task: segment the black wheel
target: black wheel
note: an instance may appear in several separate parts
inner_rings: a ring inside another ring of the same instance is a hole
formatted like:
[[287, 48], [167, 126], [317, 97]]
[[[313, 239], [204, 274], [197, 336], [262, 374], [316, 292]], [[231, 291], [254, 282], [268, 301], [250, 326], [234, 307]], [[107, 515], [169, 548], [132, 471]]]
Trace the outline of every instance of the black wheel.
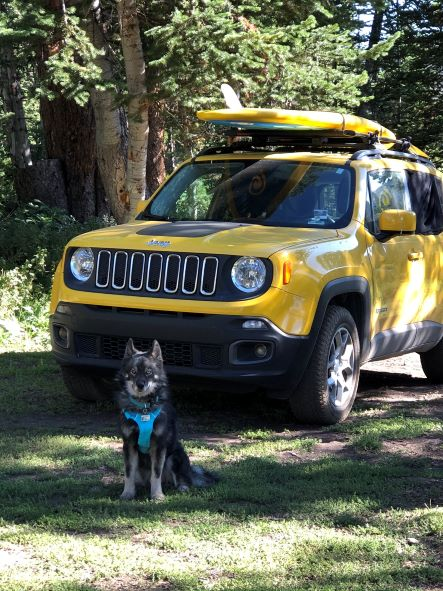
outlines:
[[61, 366], [62, 377], [66, 387], [72, 396], [77, 399], [91, 402], [108, 400], [111, 398], [110, 385], [103, 377], [95, 375], [85, 369], [69, 366]]
[[301, 382], [291, 394], [289, 400], [291, 408], [296, 418], [302, 422], [328, 425], [343, 421], [348, 415], [352, 407], [356, 394], [360, 370], [360, 347], [357, 327], [351, 314], [347, 309], [337, 306], [330, 306], [327, 310], [312, 356]]
[[443, 384], [443, 338], [435, 347], [428, 351], [420, 354], [422, 368], [427, 378], [432, 382], [438, 384]]

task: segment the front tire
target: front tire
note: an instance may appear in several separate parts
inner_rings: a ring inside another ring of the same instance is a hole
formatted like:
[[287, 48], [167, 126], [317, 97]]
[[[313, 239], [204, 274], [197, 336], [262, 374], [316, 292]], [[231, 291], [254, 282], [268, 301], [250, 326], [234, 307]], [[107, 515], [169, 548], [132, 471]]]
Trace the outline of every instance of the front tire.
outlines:
[[73, 397], [79, 400], [91, 402], [110, 400], [109, 386], [103, 378], [93, 374], [88, 370], [70, 366], [60, 366], [62, 377], [67, 389]]
[[443, 338], [435, 347], [428, 351], [420, 354], [422, 368], [426, 376], [432, 383], [439, 384], [443, 384]]
[[358, 332], [354, 319], [348, 310], [339, 306], [332, 305], [327, 308], [323, 323], [310, 361], [302, 379], [298, 386], [291, 394], [289, 400], [291, 408], [296, 418], [301, 422], [328, 425], [337, 423], [346, 419], [353, 405], [357, 391], [360, 369], [360, 346]]

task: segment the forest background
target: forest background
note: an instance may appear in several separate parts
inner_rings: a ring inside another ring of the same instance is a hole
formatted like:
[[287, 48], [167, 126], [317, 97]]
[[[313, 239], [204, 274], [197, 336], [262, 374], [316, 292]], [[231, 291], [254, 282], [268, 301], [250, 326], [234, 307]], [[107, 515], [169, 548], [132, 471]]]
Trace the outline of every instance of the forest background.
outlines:
[[28, 350], [47, 346], [47, 310], [52, 274], [67, 239], [86, 230], [129, 220], [138, 199], [149, 196], [178, 162], [216, 140], [216, 134], [194, 117], [197, 109], [224, 107], [220, 86], [223, 82], [233, 85], [244, 105], [349, 112], [374, 119], [426, 150], [437, 165], [443, 164], [443, 8], [441, 2], [430, 0], [230, 0], [0, 0], [0, 349], [20, 347]]

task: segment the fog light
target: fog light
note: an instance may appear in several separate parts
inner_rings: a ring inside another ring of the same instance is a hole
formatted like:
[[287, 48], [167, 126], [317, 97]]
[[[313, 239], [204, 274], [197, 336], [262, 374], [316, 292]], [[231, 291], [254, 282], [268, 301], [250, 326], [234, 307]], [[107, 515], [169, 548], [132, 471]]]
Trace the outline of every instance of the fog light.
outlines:
[[68, 336], [68, 332], [66, 328], [62, 326], [61, 325], [58, 329], [58, 338], [59, 336], [60, 340], [67, 341]]
[[267, 356], [268, 350], [267, 345], [263, 344], [257, 344], [254, 349], [254, 354], [259, 358], [263, 358]]
[[54, 325], [54, 339], [57, 345], [63, 348], [68, 348], [69, 346], [69, 333], [68, 329], [64, 326], [60, 325]]
[[242, 327], [242, 328], [247, 329], [262, 329], [266, 328], [266, 324], [262, 321], [253, 319], [255, 320], [247, 320], [243, 322]]

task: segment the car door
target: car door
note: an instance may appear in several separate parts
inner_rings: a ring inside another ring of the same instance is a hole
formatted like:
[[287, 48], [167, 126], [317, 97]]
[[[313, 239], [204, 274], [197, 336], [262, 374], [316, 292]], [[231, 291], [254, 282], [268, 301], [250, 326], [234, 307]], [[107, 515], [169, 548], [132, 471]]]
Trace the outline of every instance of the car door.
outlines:
[[406, 174], [404, 170], [393, 170], [384, 168], [368, 172], [368, 198], [366, 212], [366, 222], [369, 256], [372, 267], [374, 302], [372, 320], [372, 333], [379, 336], [380, 354], [388, 354], [396, 350], [402, 350], [412, 346], [415, 338], [415, 322], [420, 321], [422, 317], [422, 307], [425, 295], [426, 279], [423, 237], [414, 233], [393, 235], [382, 235], [378, 223], [381, 212], [388, 209], [412, 210]]
[[443, 292], [441, 288], [443, 280], [443, 187], [442, 178], [427, 170], [407, 170], [406, 173], [412, 208], [416, 215], [417, 226], [416, 233], [420, 240], [422, 245], [425, 284], [419, 320], [421, 324], [417, 329], [417, 340], [424, 344], [431, 342], [433, 338], [440, 339], [443, 322]]

